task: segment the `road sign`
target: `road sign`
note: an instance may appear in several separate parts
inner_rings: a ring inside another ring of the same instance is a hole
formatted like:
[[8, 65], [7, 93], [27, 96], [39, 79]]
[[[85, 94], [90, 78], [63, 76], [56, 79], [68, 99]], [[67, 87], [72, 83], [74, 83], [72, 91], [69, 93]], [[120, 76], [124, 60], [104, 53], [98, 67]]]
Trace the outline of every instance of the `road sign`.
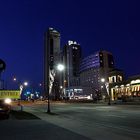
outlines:
[[15, 99], [20, 99], [20, 90], [0, 90], [0, 99], [8, 98]]

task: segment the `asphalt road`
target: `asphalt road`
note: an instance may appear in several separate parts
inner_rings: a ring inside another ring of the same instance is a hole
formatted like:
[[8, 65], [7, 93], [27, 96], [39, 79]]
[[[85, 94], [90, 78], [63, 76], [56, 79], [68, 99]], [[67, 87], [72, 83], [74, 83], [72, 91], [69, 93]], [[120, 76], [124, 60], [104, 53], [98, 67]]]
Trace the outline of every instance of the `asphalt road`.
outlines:
[[19, 139], [33, 139], [37, 140], [39, 139], [58, 140], [56, 139], [63, 140], [76, 140], [74, 139], [87, 140], [89, 139], [96, 140], [140, 140], [140, 105], [113, 105], [109, 106], [105, 105], [87, 104], [77, 104], [59, 103], [55, 104], [51, 104], [51, 108], [52, 114], [46, 114], [46, 108], [47, 108], [45, 104], [41, 105], [42, 104], [36, 105], [25, 105], [22, 110], [32, 113], [42, 120], [17, 120], [11, 116], [10, 120], [5, 120], [0, 122], [0, 130], [4, 139], [1, 140], [6, 140], [9, 138], [13, 140], [17, 138], [22, 137]]
[[100, 105], [92, 104], [67, 104], [64, 103], [60, 104], [51, 104], [51, 109], [54, 114], [55, 115], [48, 115], [39, 112], [45, 112], [46, 108], [46, 106], [45, 105], [41, 105], [37, 107], [30, 107], [30, 109], [25, 107], [28, 110], [32, 110], [34, 114], [40, 117], [41, 119], [51, 123], [69, 130], [76, 133], [87, 137], [91, 139], [104, 140], [110, 140], [114, 139], [118, 140], [139, 140], [140, 138], [140, 106], [138, 105], [110, 105], [112, 106], [98, 104]]

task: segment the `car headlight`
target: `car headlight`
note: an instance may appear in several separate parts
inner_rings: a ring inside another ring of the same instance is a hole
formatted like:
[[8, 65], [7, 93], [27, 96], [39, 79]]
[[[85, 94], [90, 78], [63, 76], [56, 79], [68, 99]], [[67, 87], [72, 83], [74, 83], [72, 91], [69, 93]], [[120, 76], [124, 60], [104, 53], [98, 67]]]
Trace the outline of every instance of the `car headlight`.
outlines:
[[7, 104], [10, 104], [12, 100], [8, 98], [7, 98], [3, 101]]

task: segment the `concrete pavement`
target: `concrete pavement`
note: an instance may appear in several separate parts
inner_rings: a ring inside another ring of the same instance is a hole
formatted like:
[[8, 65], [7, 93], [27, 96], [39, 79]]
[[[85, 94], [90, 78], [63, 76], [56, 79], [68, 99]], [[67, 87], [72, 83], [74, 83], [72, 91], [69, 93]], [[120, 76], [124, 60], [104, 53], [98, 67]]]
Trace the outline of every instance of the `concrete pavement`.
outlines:
[[75, 133], [90, 138], [88, 139], [99, 140], [113, 140], [111, 139], [118, 140], [139, 140], [140, 138], [139, 134], [140, 130], [140, 110], [139, 112], [140, 107], [135, 105], [131, 106], [127, 105], [124, 107], [118, 105], [114, 105], [110, 106], [99, 104], [68, 104], [62, 103], [60, 104], [51, 104], [51, 110], [55, 113], [51, 115], [46, 113], [45, 114], [46, 109], [46, 105], [38, 106], [39, 107], [36, 106], [24, 107], [25, 110], [30, 112], [37, 116], [46, 122], [47, 122], [51, 123]]
[[68, 130], [58, 126], [52, 124], [42, 120], [2, 120], [4, 121], [0, 121], [0, 139], [3, 140], [79, 140], [91, 140], [88, 138], [83, 136]]

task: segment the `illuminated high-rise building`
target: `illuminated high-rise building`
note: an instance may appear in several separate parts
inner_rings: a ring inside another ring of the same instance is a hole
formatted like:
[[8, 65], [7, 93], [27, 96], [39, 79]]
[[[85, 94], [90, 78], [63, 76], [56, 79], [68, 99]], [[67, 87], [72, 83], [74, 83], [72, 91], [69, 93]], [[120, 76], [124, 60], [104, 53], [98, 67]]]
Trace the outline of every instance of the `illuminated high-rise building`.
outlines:
[[[56, 30], [52, 28], [49, 28], [47, 32], [45, 32], [44, 41], [45, 46], [44, 47], [44, 89], [45, 95], [47, 95], [49, 91], [50, 77], [50, 70], [55, 70], [56, 65], [60, 62], [60, 33]], [[55, 79], [53, 84], [53, 88], [52, 92], [50, 96], [53, 96], [55, 99], [59, 97], [59, 77], [56, 71]]]
[[85, 94], [89, 94], [102, 93], [106, 94], [106, 92], [103, 83], [101, 83], [101, 79], [104, 78], [107, 82], [108, 80], [108, 72], [114, 68], [114, 60], [113, 56], [110, 52], [104, 51], [99, 51], [86, 57], [82, 60], [80, 67], [80, 77], [81, 85], [83, 89], [83, 93]]
[[75, 92], [77, 92], [77, 90], [80, 90], [80, 75], [79, 71], [80, 69], [81, 53], [81, 49], [80, 44], [76, 43], [78, 42], [72, 41], [68, 41], [68, 44], [65, 45], [63, 49], [63, 59], [65, 67], [64, 76], [64, 84], [66, 85], [64, 85], [66, 89], [66, 92], [67, 96], [71, 96], [69, 95]]

